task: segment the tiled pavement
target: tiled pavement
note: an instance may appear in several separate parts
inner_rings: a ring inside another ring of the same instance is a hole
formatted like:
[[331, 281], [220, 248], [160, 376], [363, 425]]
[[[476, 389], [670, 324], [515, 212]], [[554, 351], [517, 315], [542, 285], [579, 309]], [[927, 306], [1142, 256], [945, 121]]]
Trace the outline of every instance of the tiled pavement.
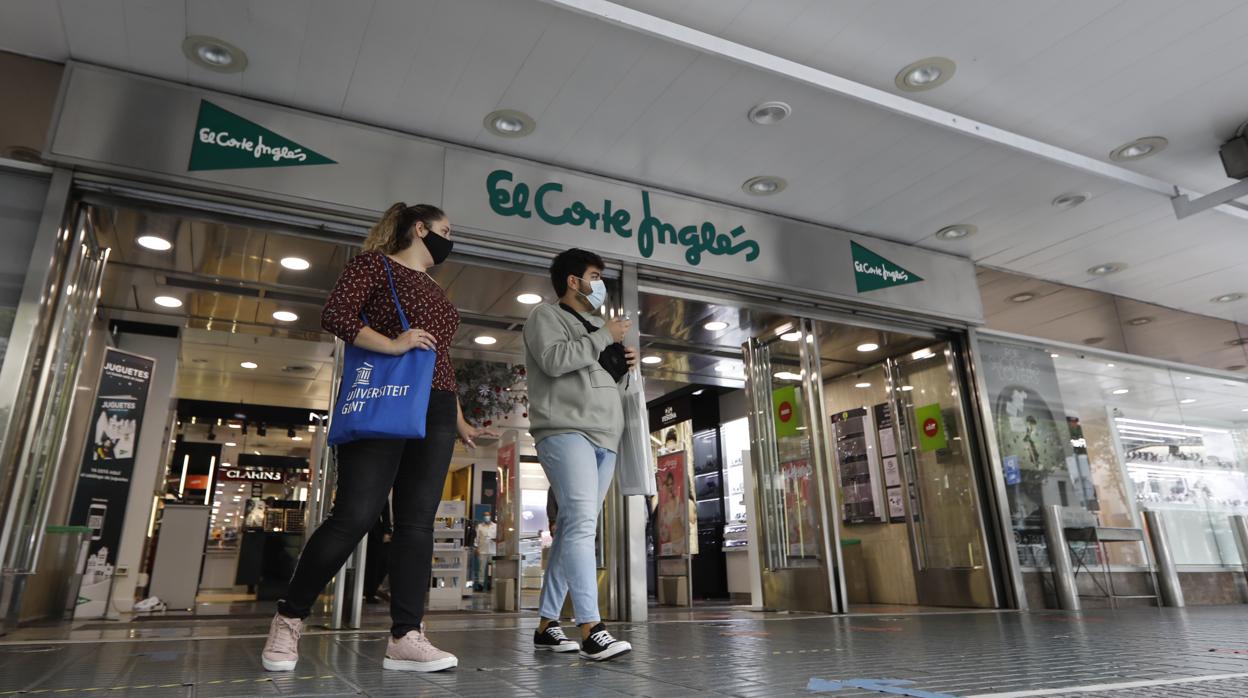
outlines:
[[[290, 675], [266, 674], [258, 664], [265, 623], [254, 618], [195, 621], [78, 626], [77, 630], [27, 629], [0, 639], [0, 695], [266, 696], [329, 695], [408, 696], [761, 696], [816, 695], [806, 689], [812, 677], [838, 683], [830, 696], [934, 695], [1085, 696], [1108, 698], [1171, 696], [1248, 696], [1248, 606], [1065, 613], [971, 613], [834, 617], [729, 611], [669, 616], [651, 623], [612, 626], [636, 648], [630, 656], [603, 664], [532, 651], [528, 630], [534, 621], [526, 614], [436, 616], [431, 621], [431, 638], [462, 658], [458, 670], [432, 676], [382, 671], [385, 630], [334, 633], [314, 630], [303, 639], [300, 667]], [[385, 622], [374, 612], [370, 627]]]

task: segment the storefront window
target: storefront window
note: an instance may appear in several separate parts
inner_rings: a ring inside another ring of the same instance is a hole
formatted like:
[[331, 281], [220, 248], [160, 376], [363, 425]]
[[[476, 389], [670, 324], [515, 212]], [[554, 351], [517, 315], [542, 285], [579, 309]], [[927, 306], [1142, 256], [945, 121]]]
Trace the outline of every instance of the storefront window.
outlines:
[[[1248, 382], [1125, 361], [1100, 355], [990, 340], [981, 342], [982, 365], [992, 408], [993, 430], [999, 448], [1013, 526], [1023, 566], [1047, 566], [1043, 541], [1042, 508], [1050, 503], [1066, 506], [1068, 525], [1140, 527], [1142, 510], [1159, 510], [1168, 533], [1176, 563], [1186, 565], [1238, 565], [1239, 555], [1227, 521], [1230, 515], [1248, 512]], [[1138, 565], [1146, 562], [1141, 549], [1115, 545], [1109, 552], [1111, 564]]]

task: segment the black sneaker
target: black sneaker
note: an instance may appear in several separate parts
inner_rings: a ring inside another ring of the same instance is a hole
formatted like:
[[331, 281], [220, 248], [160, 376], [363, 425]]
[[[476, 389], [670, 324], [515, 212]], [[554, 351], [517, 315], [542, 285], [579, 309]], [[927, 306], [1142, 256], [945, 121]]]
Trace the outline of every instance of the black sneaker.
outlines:
[[609, 633], [604, 624], [598, 623], [591, 631], [588, 639], [582, 641], [579, 656], [596, 661], [607, 660], [624, 653], [630, 652], [632, 648], [630, 643], [616, 639]]
[[551, 622], [544, 631], [535, 631], [534, 638], [534, 645], [536, 650], [547, 650], [558, 653], [573, 652], [579, 650], [576, 642], [567, 637], [558, 622]]

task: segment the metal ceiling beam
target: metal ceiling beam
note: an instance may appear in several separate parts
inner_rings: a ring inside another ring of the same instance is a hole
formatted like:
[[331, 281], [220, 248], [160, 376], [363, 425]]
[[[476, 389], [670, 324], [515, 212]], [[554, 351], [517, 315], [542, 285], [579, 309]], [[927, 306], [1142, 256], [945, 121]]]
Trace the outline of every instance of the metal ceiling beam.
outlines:
[[[694, 50], [719, 57], [885, 110], [914, 120], [1002, 146], [1073, 169], [1152, 192], [1170, 199], [1180, 195], [1198, 199], [1202, 194], [1110, 163], [937, 108], [686, 26], [604, 0], [540, 0], [547, 4], [588, 16], [643, 34]], [[1228, 205], [1220, 205], [1215, 210], [1248, 220], [1248, 210]]]

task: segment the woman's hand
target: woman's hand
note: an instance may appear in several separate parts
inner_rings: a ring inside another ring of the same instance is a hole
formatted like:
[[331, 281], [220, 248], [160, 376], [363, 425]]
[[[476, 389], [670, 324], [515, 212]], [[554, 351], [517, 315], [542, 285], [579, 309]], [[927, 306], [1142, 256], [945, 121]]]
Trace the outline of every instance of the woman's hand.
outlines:
[[483, 437], [488, 437], [497, 438], [500, 434], [495, 430], [482, 427], [477, 427], [460, 418], [457, 424], [457, 429], [460, 440], [469, 448], [474, 448], [476, 439]]
[[636, 368], [638, 361], [638, 350], [633, 347], [625, 347], [625, 355], [627, 366], [630, 370]]
[[390, 341], [391, 353], [396, 356], [404, 354], [413, 349], [417, 348], [431, 350], [436, 350], [436, 338], [430, 333], [420, 328], [411, 328]]

